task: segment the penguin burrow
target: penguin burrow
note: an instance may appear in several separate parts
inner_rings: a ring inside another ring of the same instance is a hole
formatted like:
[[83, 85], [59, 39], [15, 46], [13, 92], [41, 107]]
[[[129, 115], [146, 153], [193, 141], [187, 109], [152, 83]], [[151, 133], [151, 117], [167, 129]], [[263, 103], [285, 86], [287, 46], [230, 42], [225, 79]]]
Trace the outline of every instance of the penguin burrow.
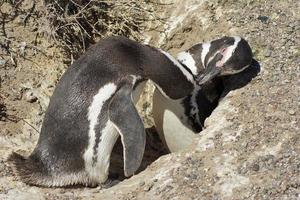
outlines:
[[252, 59], [252, 52], [248, 43], [242, 38], [236, 36], [234, 37], [225, 37], [209, 42], [196, 44], [186, 51], [180, 52], [177, 56], [178, 61], [187, 67], [194, 76], [199, 76], [198, 81], [201, 86], [196, 86], [190, 94], [183, 98], [176, 100], [165, 98], [156, 88], [153, 98], [153, 114], [155, 126], [160, 137], [171, 153], [185, 149], [190, 146], [195, 138], [202, 129], [205, 120], [211, 113], [217, 105], [220, 97], [223, 91], [223, 79], [225, 75], [229, 79], [231, 78], [227, 75], [237, 74], [251, 65]]

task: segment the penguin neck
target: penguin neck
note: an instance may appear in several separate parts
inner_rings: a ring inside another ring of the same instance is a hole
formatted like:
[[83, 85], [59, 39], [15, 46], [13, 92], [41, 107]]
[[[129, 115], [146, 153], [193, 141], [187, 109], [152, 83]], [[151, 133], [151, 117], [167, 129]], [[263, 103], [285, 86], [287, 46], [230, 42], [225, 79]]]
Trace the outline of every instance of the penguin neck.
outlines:
[[197, 44], [189, 50], [181, 52], [177, 54], [177, 60], [183, 65], [184, 65], [187, 70], [195, 77], [199, 75], [199, 74], [203, 74], [205, 70], [205, 66], [203, 62], [202, 61], [202, 57], [204, 57], [206, 56], [205, 51], [203, 54], [203, 49], [202, 44]]
[[158, 49], [148, 46], [146, 46], [145, 54], [147, 57], [147, 63], [144, 63], [146, 67], [145, 68], [145, 74], [149, 79], [153, 81], [156, 86], [164, 96], [170, 99], [179, 99], [183, 98], [192, 92], [195, 86], [194, 76], [180, 63], [172, 56], [168, 53], [162, 50]]

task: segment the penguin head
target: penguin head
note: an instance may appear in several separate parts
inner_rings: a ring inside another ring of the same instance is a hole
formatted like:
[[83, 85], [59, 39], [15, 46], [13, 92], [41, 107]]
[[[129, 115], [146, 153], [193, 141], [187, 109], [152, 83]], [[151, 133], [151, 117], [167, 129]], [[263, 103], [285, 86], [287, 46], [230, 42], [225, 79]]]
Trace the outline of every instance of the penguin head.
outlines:
[[193, 75], [197, 79], [198, 84], [202, 85], [209, 81], [218, 76], [222, 76], [239, 73], [240, 72], [249, 66], [252, 60], [252, 52], [250, 47], [246, 40], [240, 37], [237, 36], [233, 37], [225, 37], [209, 42], [196, 44], [186, 51], [180, 52], [177, 56], [178, 61], [182, 63]]
[[205, 45], [208, 46], [207, 52], [202, 53], [202, 64], [205, 69], [203, 73], [199, 73], [196, 79], [198, 84], [201, 85], [211, 80], [215, 77], [220, 76], [224, 76], [238, 73], [242, 71], [249, 66], [252, 60], [252, 52], [250, 47], [246, 40], [240, 37], [234, 36], [236, 37], [224, 37], [220, 39], [207, 43], [202, 44], [202, 51], [205, 50]]

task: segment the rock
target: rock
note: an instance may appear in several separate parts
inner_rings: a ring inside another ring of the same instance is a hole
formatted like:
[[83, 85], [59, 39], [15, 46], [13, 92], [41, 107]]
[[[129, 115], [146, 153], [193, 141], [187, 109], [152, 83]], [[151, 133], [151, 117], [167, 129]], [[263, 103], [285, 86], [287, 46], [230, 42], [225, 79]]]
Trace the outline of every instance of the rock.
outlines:
[[261, 15], [260, 16], [259, 15], [257, 19], [264, 23], [266, 23], [268, 21], [269, 17]]
[[[4, 66], [6, 64], [6, 60], [0, 59], [0, 66]], [[0, 80], [1, 80], [1, 79], [0, 78]]]
[[259, 167], [260, 168], [258, 164], [253, 164], [251, 168], [253, 171], [259, 171]]
[[19, 45], [19, 50], [21, 55], [24, 56], [25, 54], [25, 49], [27, 45], [27, 43], [25, 42], [21, 42]]
[[38, 99], [36, 95], [31, 91], [27, 91], [24, 96], [25, 100], [30, 103], [33, 103], [37, 101]]
[[290, 110], [287, 112], [291, 115], [295, 115], [296, 111], [291, 109], [292, 110]]
[[148, 192], [148, 191], [152, 190], [151, 189], [154, 185], [154, 183], [152, 182], [150, 183], [148, 183], [143, 189], [143, 190]]
[[21, 100], [23, 95], [23, 91], [21, 90], [12, 89], [12, 90], [11, 94], [9, 98], [13, 101]]
[[270, 50], [266, 50], [264, 54], [265, 57], [270, 57], [272, 53], [272, 51]]
[[142, 180], [139, 184], [140, 187], [144, 186], [145, 184], [144, 180], [143, 182]]

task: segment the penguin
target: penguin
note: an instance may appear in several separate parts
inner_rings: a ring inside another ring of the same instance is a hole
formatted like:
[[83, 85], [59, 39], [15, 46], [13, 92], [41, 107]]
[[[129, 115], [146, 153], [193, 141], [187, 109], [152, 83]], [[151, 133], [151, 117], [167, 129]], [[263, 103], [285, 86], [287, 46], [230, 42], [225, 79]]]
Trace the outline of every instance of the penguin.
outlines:
[[13, 152], [8, 159], [14, 170], [21, 180], [27, 184], [48, 187], [59, 187], [78, 184], [93, 186], [105, 184], [108, 178], [111, 152], [117, 139], [121, 135], [124, 163], [124, 174], [128, 177], [134, 175], [142, 160], [145, 146], [145, 131], [144, 126], [135, 106], [146, 80], [151, 79], [165, 98], [176, 99], [182, 98], [192, 92], [195, 84], [195, 77], [181, 64], [167, 52], [147, 45], [143, 45], [137, 42], [124, 37], [117, 36], [104, 39], [90, 48], [64, 72], [55, 89], [45, 114], [37, 145], [28, 158]]
[[203, 128], [205, 118], [209, 116], [218, 103], [224, 89], [223, 78], [230, 75], [239, 73], [249, 67], [252, 61], [252, 52], [250, 47], [246, 40], [237, 36], [232, 37], [224, 37], [208, 42], [196, 44], [189, 49], [178, 54], [177, 59], [180, 63], [187, 67], [192, 74], [197, 77], [197, 84], [194, 89], [190, 94], [183, 98], [175, 100], [171, 99], [167, 99], [156, 89], [153, 96], [153, 115], [155, 126], [160, 137], [170, 152], [175, 152], [183, 150], [189, 147]]

